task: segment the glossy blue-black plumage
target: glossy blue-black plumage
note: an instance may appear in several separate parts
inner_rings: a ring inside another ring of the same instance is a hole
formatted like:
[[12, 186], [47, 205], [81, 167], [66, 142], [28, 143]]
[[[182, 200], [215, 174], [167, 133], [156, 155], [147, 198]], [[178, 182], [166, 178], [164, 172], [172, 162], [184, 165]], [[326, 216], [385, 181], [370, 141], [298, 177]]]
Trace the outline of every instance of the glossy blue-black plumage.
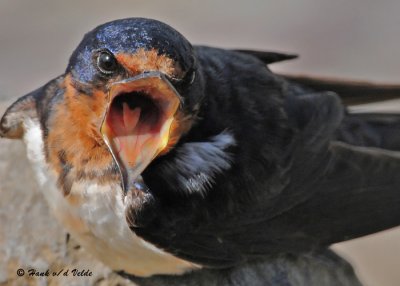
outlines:
[[92, 82], [97, 80], [98, 71], [95, 64], [94, 53], [99, 50], [106, 49], [114, 54], [120, 53], [133, 54], [139, 49], [149, 50], [154, 49], [160, 54], [164, 54], [176, 61], [184, 72], [193, 66], [192, 46], [180, 33], [166, 24], [155, 20], [143, 18], [130, 18], [113, 21], [102, 25], [87, 33], [72, 55], [67, 68], [67, 72], [71, 72], [74, 78], [82, 82]]

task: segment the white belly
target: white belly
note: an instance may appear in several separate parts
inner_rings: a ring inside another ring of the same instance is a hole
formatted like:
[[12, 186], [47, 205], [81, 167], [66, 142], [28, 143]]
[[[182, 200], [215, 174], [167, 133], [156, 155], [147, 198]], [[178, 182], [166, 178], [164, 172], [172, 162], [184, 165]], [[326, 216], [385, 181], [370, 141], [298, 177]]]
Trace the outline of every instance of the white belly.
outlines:
[[125, 204], [119, 184], [111, 185], [99, 185], [94, 182], [74, 182], [70, 193], [66, 198], [56, 185], [56, 175], [47, 165], [43, 150], [43, 141], [42, 132], [38, 122], [27, 120], [25, 124], [25, 133], [24, 140], [27, 146], [28, 157], [33, 164], [36, 173], [43, 193], [56, 217], [82, 246], [97, 258], [114, 270], [122, 271], [139, 276], [149, 276], [155, 274], [179, 274], [192, 269], [200, 267], [175, 257], [148, 243], [135, 235], [128, 227], [125, 217]]

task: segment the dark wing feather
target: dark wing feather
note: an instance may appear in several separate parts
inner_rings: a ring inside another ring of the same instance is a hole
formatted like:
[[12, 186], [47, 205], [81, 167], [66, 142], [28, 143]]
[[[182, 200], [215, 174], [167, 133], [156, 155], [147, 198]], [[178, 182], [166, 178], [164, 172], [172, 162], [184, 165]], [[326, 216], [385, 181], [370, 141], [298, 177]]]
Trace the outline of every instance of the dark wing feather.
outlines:
[[353, 114], [347, 114], [336, 133], [336, 139], [343, 142], [346, 142], [353, 145], [367, 147], [374, 147], [396, 151], [400, 151], [400, 114], [388, 113], [355, 113]]
[[253, 56], [257, 58], [266, 64], [270, 64], [274, 63], [288, 60], [295, 59], [299, 56], [297, 55], [277, 52], [267, 51], [250, 50], [244, 49], [236, 49], [232, 51], [234, 51], [246, 54]]
[[353, 81], [338, 79], [317, 77], [305, 76], [286, 75], [282, 74], [283, 77], [291, 82], [295, 83], [315, 91], [332, 91], [338, 94], [345, 105], [352, 105], [376, 102], [393, 99], [400, 99], [400, 85], [392, 84], [382, 84], [359, 81]]
[[301, 227], [320, 244], [325, 245], [373, 233], [399, 225], [400, 221], [400, 177], [398, 173], [400, 169], [400, 153], [374, 148], [359, 147], [339, 142], [332, 142], [330, 148], [332, 155], [328, 172], [317, 182], [318, 193], [311, 198], [304, 204], [299, 207], [296, 211], [292, 211], [292, 217], [294, 225], [307, 221], [312, 222]]
[[[333, 141], [330, 146], [331, 157], [327, 164], [329, 168], [326, 172], [314, 173], [316, 180], [307, 187], [311, 193], [304, 201], [281, 214], [256, 225], [250, 226], [245, 232], [252, 238], [248, 240], [249, 245], [253, 244], [256, 237], [258, 251], [265, 254], [277, 251], [283, 252], [287, 251], [292, 252], [304, 251], [313, 247], [324, 246], [387, 229], [398, 225], [400, 221], [400, 211], [398, 207], [400, 203], [400, 179], [398, 175], [400, 168], [400, 156], [394, 152], [371, 148], [357, 147]], [[294, 183], [288, 190], [289, 194], [294, 193], [303, 186], [295, 182], [299, 179], [293, 174]], [[257, 235], [256, 227], [266, 230], [262, 236]], [[274, 242], [272, 250], [265, 242], [270, 240]]]

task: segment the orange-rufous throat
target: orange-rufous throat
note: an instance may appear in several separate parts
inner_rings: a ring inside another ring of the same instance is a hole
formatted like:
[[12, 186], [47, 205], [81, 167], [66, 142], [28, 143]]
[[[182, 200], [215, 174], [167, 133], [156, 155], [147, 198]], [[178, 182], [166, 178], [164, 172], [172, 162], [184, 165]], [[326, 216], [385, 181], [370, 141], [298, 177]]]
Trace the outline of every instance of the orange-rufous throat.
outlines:
[[129, 191], [138, 177], [151, 162], [168, 144], [171, 126], [180, 104], [180, 96], [164, 75], [159, 72], [148, 72], [126, 80], [114, 83], [110, 86], [109, 93], [109, 104], [101, 128], [101, 133], [116, 162], [121, 172], [123, 183], [123, 188], [125, 192]]

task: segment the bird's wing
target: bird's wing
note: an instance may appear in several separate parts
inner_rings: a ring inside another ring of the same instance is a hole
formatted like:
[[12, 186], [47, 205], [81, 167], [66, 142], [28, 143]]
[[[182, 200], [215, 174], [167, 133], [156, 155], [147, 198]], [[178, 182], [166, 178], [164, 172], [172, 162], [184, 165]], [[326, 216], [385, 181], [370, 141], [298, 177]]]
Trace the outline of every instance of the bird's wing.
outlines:
[[277, 221], [292, 224], [320, 244], [325, 245], [369, 234], [399, 225], [400, 221], [400, 178], [397, 174], [400, 170], [400, 153], [371, 147], [360, 147], [341, 142], [333, 141], [329, 147], [332, 155], [327, 172], [315, 182], [315, 187], [318, 191], [310, 197], [307, 201], [293, 209]]
[[[228, 203], [230, 212], [222, 216], [214, 215], [210, 209], [197, 216], [192, 216], [193, 209], [206, 209], [215, 206], [215, 201], [211, 203], [203, 198], [195, 198], [177, 203], [172, 202], [180, 198], [171, 196], [167, 205], [163, 205], [157, 219], [148, 226], [134, 229], [138, 235], [183, 258], [205, 265], [216, 267], [226, 267], [242, 261], [288, 252], [296, 253], [319, 247], [326, 247], [332, 243], [372, 233], [398, 225], [400, 221], [400, 175], [400, 155], [396, 152], [376, 148], [351, 145], [354, 140], [345, 140], [337, 135], [338, 130], [345, 129], [342, 118], [346, 116], [336, 94], [329, 93], [314, 93], [291, 97], [286, 109], [293, 124], [297, 124], [298, 129], [294, 146], [291, 152], [295, 158], [282, 170], [281, 177], [283, 188], [273, 197], [268, 190], [269, 186], [258, 186], [253, 192], [253, 200], [235, 199], [227, 202], [217, 195], [212, 199], [221, 202], [221, 208]], [[233, 178], [239, 185], [223, 184], [226, 189], [213, 191], [230, 193], [229, 187], [246, 190], [246, 180], [241, 181]], [[173, 205], [174, 209], [169, 208], [168, 204]]]
[[[153, 242], [158, 242], [159, 246], [185, 259], [213, 267], [227, 267], [247, 260], [285, 253], [298, 253], [321, 247], [326, 247], [333, 243], [369, 234], [399, 225], [400, 221], [400, 175], [400, 155], [395, 152], [378, 149], [352, 146], [342, 142], [332, 142], [329, 147], [331, 156], [327, 164], [328, 168], [325, 172], [313, 173], [315, 180], [302, 180], [303, 169], [293, 170], [292, 182], [281, 195], [273, 199], [275, 205], [271, 211], [262, 198], [236, 207], [230, 215], [211, 222], [206, 220], [190, 221], [183, 218], [174, 221], [167, 211], [164, 219], [158, 221], [157, 231], [147, 232], [146, 228], [135, 229], [136, 233]], [[308, 193], [302, 193], [299, 189], [308, 190]]]

